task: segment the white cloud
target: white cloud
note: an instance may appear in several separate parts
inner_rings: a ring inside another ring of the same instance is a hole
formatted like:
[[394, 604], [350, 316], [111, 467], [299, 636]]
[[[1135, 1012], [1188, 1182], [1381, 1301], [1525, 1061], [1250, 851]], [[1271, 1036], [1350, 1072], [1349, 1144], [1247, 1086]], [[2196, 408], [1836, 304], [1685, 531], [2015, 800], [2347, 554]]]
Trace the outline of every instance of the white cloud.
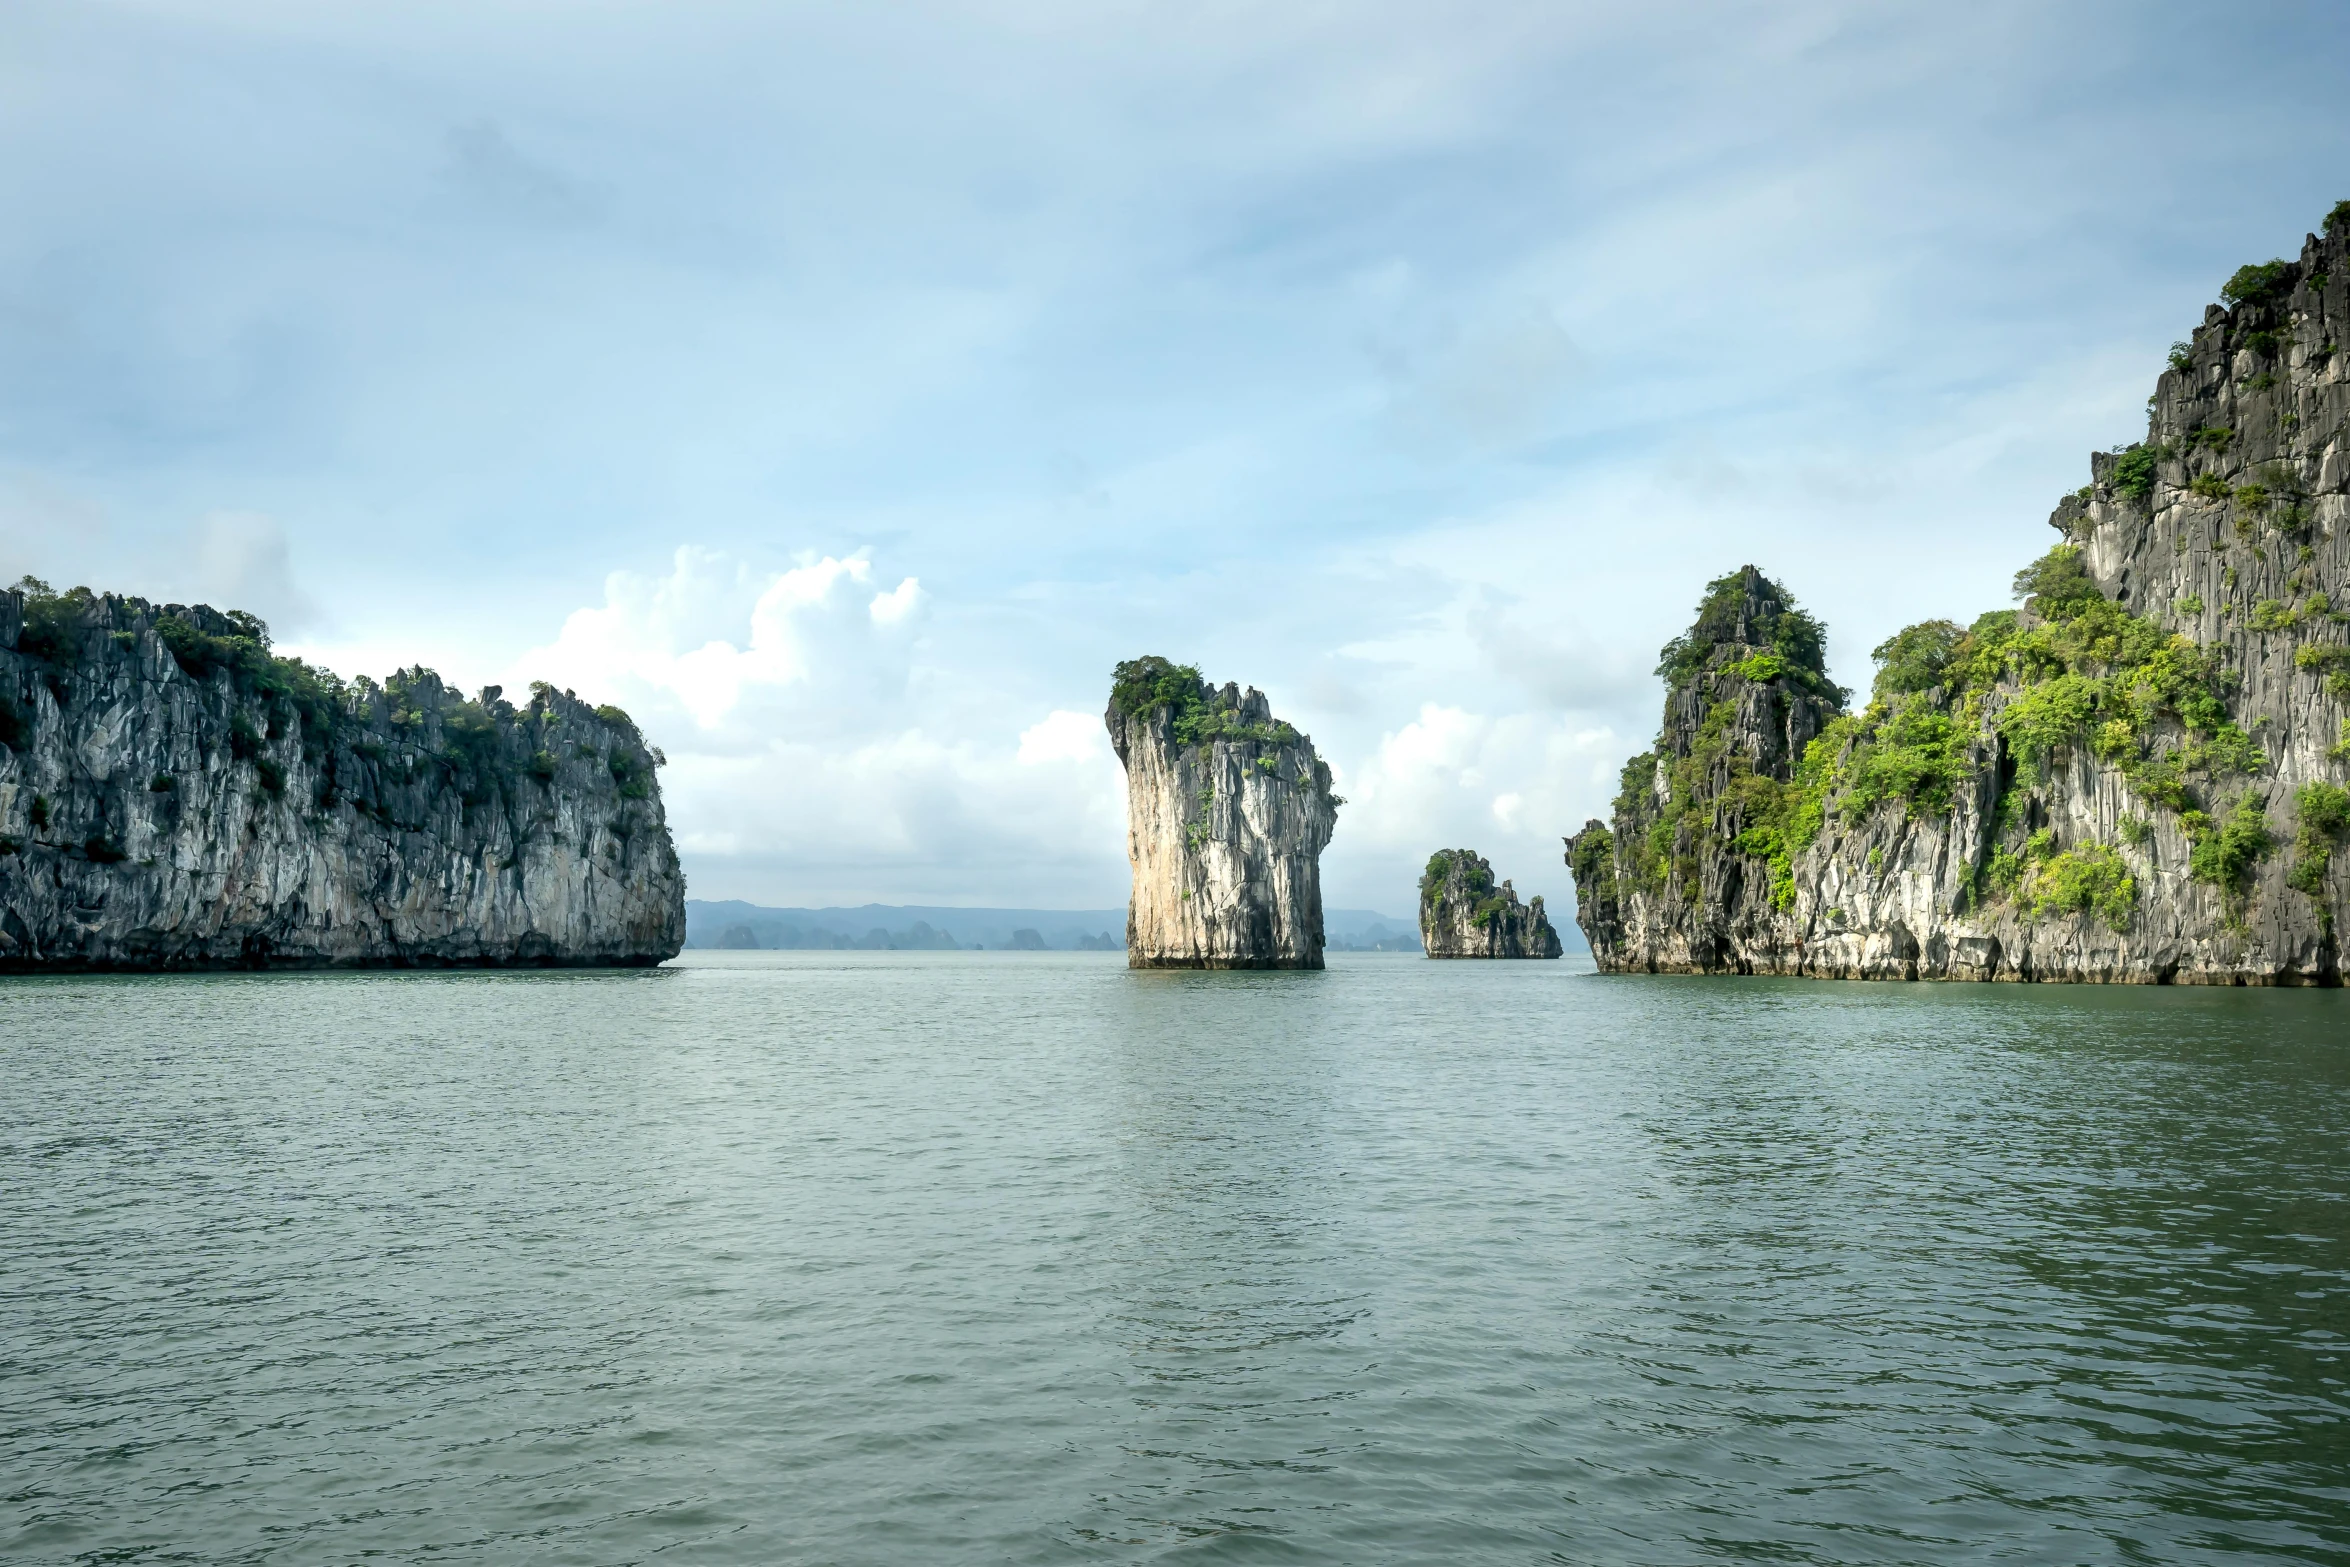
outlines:
[[705, 731], [725, 726], [751, 696], [773, 696], [785, 688], [809, 683], [821, 669], [859, 674], [860, 689], [903, 669], [898, 638], [887, 636], [910, 619], [921, 593], [914, 578], [871, 598], [863, 617], [853, 614], [853, 603], [875, 581], [871, 562], [862, 554], [812, 560], [786, 571], [761, 575], [719, 553], [687, 545], [676, 552], [670, 575], [654, 579], [633, 571], [615, 571], [606, 578], [604, 605], [572, 612], [554, 643], [523, 655], [515, 673], [569, 687], [626, 686], [656, 704], [675, 702]]
[[907, 577], [895, 589], [875, 596], [869, 606], [870, 616], [877, 625], [897, 625], [911, 617], [920, 604], [921, 592], [917, 578]]
[[965, 645], [931, 660], [914, 632], [929, 598], [910, 575], [886, 591], [867, 551], [805, 559], [788, 570], [761, 572], [725, 553], [688, 545], [661, 577], [623, 570], [606, 577], [603, 603], [571, 612], [554, 641], [517, 659], [505, 683], [544, 679], [626, 707], [669, 757], [662, 793], [696, 897], [744, 896], [767, 902], [1032, 900], [1095, 907], [1123, 899], [1122, 787], [1098, 716], [973, 698]]
[[1022, 765], [1035, 766], [1058, 762], [1095, 762], [1111, 754], [1104, 723], [1098, 715], [1058, 709], [1021, 734], [1017, 758]]
[[1348, 800], [1333, 849], [1341, 890], [1405, 886], [1431, 850], [1464, 846], [1484, 854], [1523, 889], [1546, 892], [1561, 905], [1569, 882], [1560, 862], [1559, 839], [1579, 827], [1584, 813], [1609, 796], [1623, 745], [1609, 728], [1573, 729], [1552, 713], [1525, 712], [1491, 715], [1430, 703], [1411, 721], [1381, 736], [1371, 755], [1345, 780]]

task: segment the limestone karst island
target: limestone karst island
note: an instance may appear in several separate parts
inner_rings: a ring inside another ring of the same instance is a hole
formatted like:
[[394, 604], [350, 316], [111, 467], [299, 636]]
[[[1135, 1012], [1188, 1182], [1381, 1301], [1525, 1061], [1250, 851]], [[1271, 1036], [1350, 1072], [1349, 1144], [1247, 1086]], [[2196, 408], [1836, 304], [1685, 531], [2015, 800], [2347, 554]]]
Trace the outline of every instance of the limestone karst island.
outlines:
[[1104, 721], [1127, 778], [1129, 858], [1133, 874], [1127, 933], [1128, 966], [1136, 968], [1322, 969], [1325, 940], [1319, 857], [1330, 840], [1341, 798], [1332, 793], [1330, 772], [1307, 737], [1273, 716], [1259, 690], [1209, 686], [1195, 667], [1149, 657], [1118, 664]]
[[2350, 471], [2350, 201], [2290, 260], [2242, 267], [2157, 380], [2144, 440], [2091, 457], [2092, 482], [2061, 500], [2049, 522], [2063, 541], [2015, 578], [2021, 607], [1909, 627], [1877, 648], [1874, 688], [1860, 705], [1825, 675], [1822, 626], [1752, 565], [1710, 583], [1693, 626], [1663, 650], [1668, 693], [1655, 749], [1628, 761], [1612, 814], [1568, 841], [1581, 925], [1602, 971], [1795, 974], [1834, 977], [2285, 985], [2340, 983], [2339, 938], [2350, 880], [2336, 858], [2350, 824]]
[[1563, 947], [1538, 895], [1529, 905], [1519, 901], [1509, 880], [1496, 885], [1490, 863], [1471, 850], [1439, 850], [1426, 865], [1419, 887], [1419, 922], [1424, 950], [1429, 958], [1514, 958], [1550, 959], [1562, 956]]
[[251, 616], [27, 583], [0, 597], [0, 969], [128, 970], [345, 966], [650, 965], [676, 955], [684, 937], [683, 881], [654, 776], [659, 760], [624, 713], [542, 686], [518, 709], [494, 686], [469, 701], [422, 668], [355, 684], [271, 651], [266, 627]]

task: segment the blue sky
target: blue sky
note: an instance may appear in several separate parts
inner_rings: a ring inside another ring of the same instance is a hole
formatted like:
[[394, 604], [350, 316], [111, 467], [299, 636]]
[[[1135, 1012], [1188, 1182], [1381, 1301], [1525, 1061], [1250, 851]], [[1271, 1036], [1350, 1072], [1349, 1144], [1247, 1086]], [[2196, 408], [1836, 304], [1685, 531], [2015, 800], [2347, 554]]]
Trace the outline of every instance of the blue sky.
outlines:
[[1869, 646], [1909, 620], [1996, 608], [2092, 449], [2135, 437], [2162, 356], [2239, 262], [2289, 253], [2350, 185], [2350, 13], [2337, 6], [1206, 4], [795, 5], [11, 3], [0, 56], [0, 571], [255, 609], [294, 650], [352, 674], [423, 661], [470, 685], [545, 677], [631, 708], [671, 759], [663, 784], [695, 894], [766, 901], [1101, 906], [1125, 896], [1121, 785], [1097, 718], [1116, 659], [1160, 651], [1264, 689], [1331, 757], [1350, 803], [1324, 866], [1332, 903], [1404, 911], [1428, 851], [1464, 843], [1564, 903], [1558, 839], [1598, 812], [1657, 723], [1654, 649], [1685, 624], [1704, 579], [1751, 559], [1826, 619], [1839, 678], [1865, 688]]

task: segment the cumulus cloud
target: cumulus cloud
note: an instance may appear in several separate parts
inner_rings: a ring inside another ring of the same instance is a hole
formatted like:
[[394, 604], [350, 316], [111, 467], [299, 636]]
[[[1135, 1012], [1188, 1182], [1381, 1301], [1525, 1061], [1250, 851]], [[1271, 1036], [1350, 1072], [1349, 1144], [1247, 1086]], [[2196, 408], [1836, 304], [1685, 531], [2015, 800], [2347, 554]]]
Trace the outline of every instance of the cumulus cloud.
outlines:
[[854, 702], [881, 703], [905, 683], [906, 638], [922, 597], [916, 578], [877, 593], [873, 565], [864, 554], [813, 559], [781, 572], [761, 573], [721, 553], [686, 545], [676, 552], [671, 572], [659, 578], [623, 569], [606, 577], [604, 604], [572, 612], [554, 643], [525, 654], [516, 668], [563, 686], [625, 689], [658, 707], [675, 704], [704, 731], [742, 727], [779, 703], [796, 708], [801, 719]]
[[1098, 716], [977, 699], [958, 670], [969, 650], [929, 655], [922, 634], [930, 598], [911, 575], [888, 587], [867, 552], [807, 558], [783, 571], [760, 570], [727, 553], [687, 546], [660, 576], [625, 570], [607, 576], [602, 603], [571, 612], [555, 640], [515, 661], [507, 683], [539, 679], [624, 705], [669, 756], [663, 793], [696, 896], [743, 896], [773, 902], [1022, 900], [1096, 906], [1123, 897], [1122, 787]]
[[1438, 847], [1469, 847], [1485, 854], [1523, 889], [1548, 892], [1562, 906], [1568, 880], [1560, 866], [1559, 839], [1576, 828], [1593, 801], [1608, 798], [1624, 746], [1612, 728], [1574, 726], [1555, 714], [1518, 712], [1492, 715], [1429, 702], [1411, 721], [1383, 734], [1367, 757], [1340, 780], [1350, 803], [1342, 813], [1342, 829], [1350, 838], [1345, 879], [1351, 885], [1407, 886], [1428, 853]]

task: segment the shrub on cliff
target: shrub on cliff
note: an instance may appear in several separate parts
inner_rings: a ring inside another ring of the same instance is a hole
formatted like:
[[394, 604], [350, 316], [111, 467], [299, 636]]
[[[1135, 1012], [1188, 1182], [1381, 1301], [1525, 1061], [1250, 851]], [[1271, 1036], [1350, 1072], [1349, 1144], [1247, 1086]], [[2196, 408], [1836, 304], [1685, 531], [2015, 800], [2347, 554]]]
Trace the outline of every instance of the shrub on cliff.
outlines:
[[2350, 790], [2323, 782], [2305, 784], [2296, 792], [2297, 828], [2294, 843], [2294, 861], [2287, 875], [2288, 885], [2314, 898], [2322, 896], [2335, 840], [2350, 831]]
[[[2139, 443], [2131, 446], [2119, 454], [2111, 470], [2111, 484], [2116, 491], [2142, 504], [2150, 502], [2158, 473], [2159, 462], [2165, 454], [2162, 448]], [[2178, 345], [2174, 345], [2173, 365], [2184, 370], [2189, 365], [2180, 363], [2177, 356]]]
[[2093, 843], [2051, 855], [2032, 864], [2021, 878], [2020, 889], [2034, 915], [2051, 913], [2096, 914], [2117, 932], [2127, 932], [2137, 902], [2139, 887], [2117, 852], [2107, 845]]
[[2274, 841], [2264, 809], [2249, 790], [2244, 792], [2225, 816], [2216, 820], [2200, 810], [2182, 813], [2181, 824], [2190, 841], [2190, 874], [2194, 878], [2234, 894], [2241, 894], [2248, 885], [2253, 868], [2274, 849]]

